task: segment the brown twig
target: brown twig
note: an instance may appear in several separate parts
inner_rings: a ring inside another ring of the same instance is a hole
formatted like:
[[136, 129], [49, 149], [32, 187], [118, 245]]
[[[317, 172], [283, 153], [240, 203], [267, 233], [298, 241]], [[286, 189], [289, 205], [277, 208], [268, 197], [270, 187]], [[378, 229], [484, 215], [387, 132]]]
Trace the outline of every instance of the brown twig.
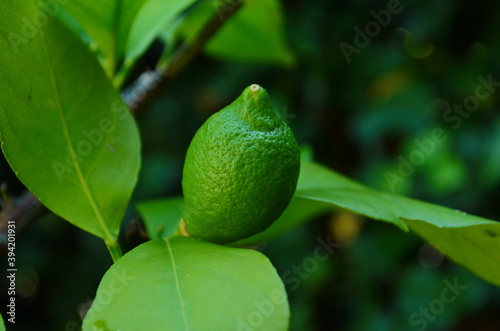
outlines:
[[[207, 41], [222, 27], [224, 23], [238, 11], [242, 4], [240, 1], [222, 1], [222, 3], [216, 13], [193, 42], [183, 44], [179, 48], [173, 55], [168, 65], [163, 70], [148, 71], [141, 74], [131, 87], [123, 91], [122, 96], [125, 102], [129, 107], [135, 116], [144, 110], [146, 105], [164, 90], [165, 88], [179, 72], [183, 70], [192, 59], [200, 52]], [[21, 235], [47, 210], [31, 192], [27, 190], [15, 199], [11, 199], [4, 201], [0, 215], [0, 251], [6, 251], [7, 225], [10, 223], [16, 223], [16, 236]]]

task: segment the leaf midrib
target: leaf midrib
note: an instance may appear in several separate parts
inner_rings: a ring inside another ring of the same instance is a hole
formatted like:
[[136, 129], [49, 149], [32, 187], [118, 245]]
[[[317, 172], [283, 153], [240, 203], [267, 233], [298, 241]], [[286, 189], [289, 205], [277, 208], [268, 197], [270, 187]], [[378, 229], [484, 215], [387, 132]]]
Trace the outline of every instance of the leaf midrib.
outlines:
[[168, 250], [172, 265], [176, 288], [178, 296], [182, 314], [184, 326], [184, 330], [189, 331], [187, 319], [184, 302], [182, 295], [177, 269], [177, 265], [175, 259], [175, 258], [171, 244], [169, 239], [166, 239], [167, 247], [168, 245]]
[[68, 150], [83, 191], [95, 215], [97, 220], [103, 231], [106, 241], [115, 241], [114, 237], [110, 232], [106, 224], [91, 192], [84, 177], [81, 169], [77, 160], [76, 155], [69, 132], [68, 126], [64, 114], [58, 87], [54, 73], [54, 68], [50, 58], [48, 48], [43, 29], [40, 29], [40, 37], [49, 69], [50, 80], [53, 88], [56, 99], [56, 107], [61, 119], [64, 136], [68, 145]]

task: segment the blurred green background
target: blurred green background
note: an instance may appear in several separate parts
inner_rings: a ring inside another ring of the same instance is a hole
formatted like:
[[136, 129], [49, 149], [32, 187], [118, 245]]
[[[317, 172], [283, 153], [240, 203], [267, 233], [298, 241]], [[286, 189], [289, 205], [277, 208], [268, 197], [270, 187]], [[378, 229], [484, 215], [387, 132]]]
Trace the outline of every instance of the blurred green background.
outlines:
[[[257, 83], [265, 87], [295, 133], [300, 145], [310, 147], [315, 160], [369, 186], [456, 208], [497, 221], [500, 210], [497, 200], [500, 193], [500, 91], [492, 84], [492, 92], [469, 111], [452, 113], [454, 106], [473, 100], [481, 77], [500, 83], [499, 3], [485, 0], [401, 1], [324, 1], [283, 0], [287, 40], [296, 57], [296, 66], [285, 67], [224, 61], [202, 55], [198, 56], [138, 119], [143, 145], [143, 163], [139, 181], [122, 230], [122, 243], [127, 250], [141, 242], [134, 203], [151, 199], [180, 195], [183, 159], [192, 136], [207, 117], [232, 102], [248, 84]], [[444, 257], [413, 234], [406, 234], [391, 225], [363, 218], [347, 212], [338, 212], [315, 220], [259, 247], [272, 261], [287, 286], [292, 314], [290, 330], [500, 330], [500, 291]], [[78, 330], [81, 322], [80, 314], [88, 307], [102, 276], [112, 262], [107, 251], [100, 240], [47, 213], [17, 240], [18, 287], [17, 320], [14, 330]], [[435, 128], [444, 130], [447, 140], [433, 145], [433, 151], [406, 177], [397, 168], [420, 149], [418, 143], [430, 138]], [[389, 6], [396, 6], [398, 13], [392, 14], [388, 26], [368, 31], [374, 36], [362, 39], [363, 47], [356, 47], [357, 28], [363, 31], [375, 20], [371, 11], [387, 10]], [[2, 158], [0, 162], [0, 182], [6, 182], [12, 195], [21, 193], [23, 188]], [[311, 262], [316, 248], [330, 236], [338, 245], [325, 261]], [[440, 304], [443, 289], [455, 281], [464, 287], [452, 302]], [[144, 67], [152, 67], [159, 54], [155, 46], [143, 59]], [[347, 58], [340, 46], [348, 44], [356, 48]], [[395, 182], [388, 181], [388, 171], [403, 179]], [[6, 290], [1, 290], [2, 305], [7, 303]], [[0, 288], [7, 289], [6, 279], [1, 279]], [[301, 274], [296, 269], [305, 267], [310, 271]], [[421, 309], [430, 309], [425, 316]]]

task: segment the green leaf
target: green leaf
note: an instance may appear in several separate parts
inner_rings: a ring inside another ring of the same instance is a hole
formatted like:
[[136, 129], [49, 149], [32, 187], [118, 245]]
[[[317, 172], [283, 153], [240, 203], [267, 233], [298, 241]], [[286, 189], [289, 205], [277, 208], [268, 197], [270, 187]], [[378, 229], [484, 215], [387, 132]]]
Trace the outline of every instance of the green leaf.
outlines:
[[[207, 44], [204, 49], [207, 54], [226, 60], [233, 60], [245, 62], [275, 64], [289, 67], [295, 63], [295, 59], [286, 41], [284, 20], [282, 7], [278, 0], [245, 0], [241, 9], [223, 25], [217, 33]], [[185, 22], [182, 31], [185, 38], [189, 41], [199, 34], [202, 28], [211, 17], [218, 16], [221, 20], [234, 8], [229, 4], [237, 2], [216, 0], [218, 1], [208, 1], [195, 10]]]
[[115, 73], [118, 64], [123, 55], [126, 44], [132, 24], [140, 8], [146, 0], [110, 0], [98, 1], [72, 0], [63, 6], [64, 10], [77, 20], [90, 37], [97, 45], [108, 77], [112, 77]]
[[0, 313], [0, 331], [4, 331], [6, 330], [5, 327], [4, 321], [2, 316]]
[[175, 198], [155, 200], [142, 202], [137, 204], [137, 208], [144, 222], [149, 238], [167, 238], [174, 234], [178, 228], [182, 215], [183, 197], [177, 197]]
[[110, 242], [116, 238], [124, 212], [137, 179], [140, 163], [140, 142], [137, 128], [130, 113], [108, 81], [94, 57], [83, 43], [56, 19], [45, 13], [46, 23], [37, 29], [33, 20], [44, 15], [45, 9], [39, 7], [40, 1], [23, 1], [5, 0], [0, 3], [0, 85], [0, 139], [5, 157], [21, 181], [52, 211], [79, 227]]
[[[458, 263], [466, 267], [481, 277], [495, 284], [500, 286], [500, 223], [472, 215], [468, 215], [460, 211], [368, 188], [344, 177], [327, 168], [308, 162], [303, 162], [301, 166], [301, 172], [297, 189], [295, 196], [316, 202], [325, 202], [337, 207], [341, 207], [377, 220], [389, 222], [405, 230], [409, 228], [434, 245], [438, 247], [447, 255]], [[288, 218], [277, 222], [297, 222]]]
[[134, 61], [141, 55], [142, 55], [154, 40], [156, 38], [165, 31], [172, 25], [176, 17], [184, 10], [197, 0], [148, 0], [138, 13], [130, 32], [130, 36], [126, 46], [126, 63], [130, 63]]
[[197, 0], [150, 0], [146, 2], [137, 15], [131, 28], [124, 55], [124, 62], [122, 67], [114, 79], [115, 86], [122, 86], [133, 69], [136, 62], [140, 56], [144, 54], [156, 38], [160, 38], [167, 43], [164, 53], [169, 54], [174, 48], [175, 32], [177, 28], [179, 14]]
[[134, 331], [138, 330], [161, 331], [197, 330], [210, 331], [247, 329], [256, 330], [286, 330], [288, 326], [289, 312], [284, 286], [275, 270], [266, 257], [255, 251], [221, 246], [190, 238], [174, 237], [170, 239], [156, 239], [141, 245], [128, 253], [109, 269], [101, 281], [93, 304], [83, 322], [83, 331], [108, 330]]
[[412, 199], [394, 194], [370, 189], [320, 165], [304, 161], [301, 165], [301, 172], [295, 196], [315, 201], [320, 201], [329, 203], [375, 219], [392, 223], [404, 230], [408, 230], [407, 220], [420, 220], [443, 228], [447, 227], [452, 228], [473, 226], [483, 224], [489, 224], [500, 225], [500, 223], [482, 218], [459, 211], [425, 202]]
[[386, 198], [390, 195], [384, 193], [375, 191], [338, 174], [331, 170], [310, 162], [302, 162], [300, 175], [295, 196], [311, 200], [330, 203], [338, 207], [350, 210], [377, 220], [381, 220], [392, 223], [405, 231], [408, 230], [407, 225], [398, 217], [400, 212], [404, 212], [403, 207], [398, 206], [393, 204], [392, 200]]
[[495, 285], [500, 286], [500, 223], [496, 222], [490, 222], [486, 220], [475, 222], [470, 222], [470, 225], [451, 222], [442, 222], [442, 224], [434, 224], [421, 220], [408, 220], [404, 221], [409, 225], [410, 229], [429, 242], [432, 243], [453, 260], [469, 269], [479, 276]]

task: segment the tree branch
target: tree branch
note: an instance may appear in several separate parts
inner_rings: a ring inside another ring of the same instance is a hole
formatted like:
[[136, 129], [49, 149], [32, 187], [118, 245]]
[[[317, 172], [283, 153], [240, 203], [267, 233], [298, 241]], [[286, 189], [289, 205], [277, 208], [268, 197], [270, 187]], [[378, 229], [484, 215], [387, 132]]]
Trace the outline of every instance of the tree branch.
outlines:
[[2, 200], [2, 210], [0, 213], [0, 243], [1, 253], [7, 252], [8, 234], [7, 236], [8, 228], [8, 224], [14, 223], [16, 228], [16, 237], [22, 235], [46, 209], [30, 191], [26, 190], [16, 199], [5, 199], [6, 195], [4, 195], [4, 200]]

